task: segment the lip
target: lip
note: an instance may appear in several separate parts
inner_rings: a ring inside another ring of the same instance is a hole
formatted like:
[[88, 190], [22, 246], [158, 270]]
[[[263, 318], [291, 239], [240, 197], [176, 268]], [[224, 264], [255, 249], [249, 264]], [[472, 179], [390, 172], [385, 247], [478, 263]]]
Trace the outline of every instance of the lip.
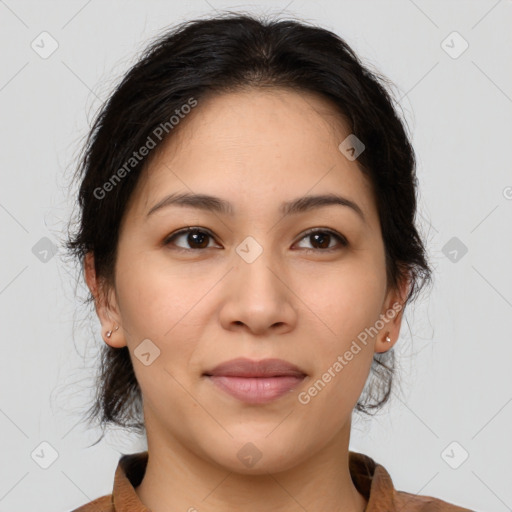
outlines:
[[203, 373], [215, 386], [239, 400], [247, 403], [258, 404], [266, 403], [277, 399], [291, 391], [301, 383], [307, 375], [301, 369], [289, 362], [279, 359], [267, 359], [256, 361], [245, 358], [237, 358], [220, 364], [211, 370]]

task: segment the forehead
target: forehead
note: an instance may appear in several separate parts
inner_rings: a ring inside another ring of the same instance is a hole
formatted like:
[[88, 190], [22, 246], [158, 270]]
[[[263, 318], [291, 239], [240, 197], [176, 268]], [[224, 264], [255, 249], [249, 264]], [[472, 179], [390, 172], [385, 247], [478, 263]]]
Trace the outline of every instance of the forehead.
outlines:
[[339, 192], [357, 201], [370, 215], [374, 209], [371, 186], [356, 161], [349, 161], [337, 147], [350, 133], [348, 126], [334, 104], [317, 94], [272, 88], [267, 90], [255, 89], [212, 95], [200, 100], [194, 110], [180, 121], [179, 129], [168, 138], [148, 165], [134, 200], [145, 211], [163, 195], [176, 191], [206, 193], [226, 198], [235, 204], [238, 197], [257, 202], [261, 208], [278, 198], [280, 203], [284, 200], [311, 193]]

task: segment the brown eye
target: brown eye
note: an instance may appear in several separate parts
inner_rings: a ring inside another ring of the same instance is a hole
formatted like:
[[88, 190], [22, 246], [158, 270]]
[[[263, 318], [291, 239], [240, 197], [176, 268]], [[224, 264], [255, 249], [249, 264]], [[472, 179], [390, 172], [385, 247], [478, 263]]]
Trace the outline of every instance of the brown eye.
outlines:
[[335, 249], [340, 248], [335, 245], [337, 244], [331, 245], [333, 241], [338, 241], [338, 244], [345, 248], [348, 244], [348, 243], [345, 237], [331, 230], [319, 229], [308, 231], [306, 234], [301, 240], [308, 239], [313, 247], [312, 249], [306, 248], [306, 250], [311, 251], [311, 250], [316, 251], [328, 252]]
[[[213, 235], [206, 230], [198, 228], [189, 227], [178, 231], [165, 239], [164, 245], [174, 245], [177, 249], [186, 251], [206, 249], [213, 247], [209, 245], [210, 239], [213, 239]], [[308, 232], [303, 236], [301, 240], [309, 240], [313, 248], [305, 248], [306, 251], [325, 252], [329, 252], [349, 245], [345, 237], [331, 230], [325, 229], [315, 229]], [[185, 240], [180, 243], [185, 245], [176, 244], [176, 240]]]
[[186, 228], [175, 233], [169, 237], [164, 241], [164, 245], [175, 244], [175, 241], [179, 239], [184, 239], [188, 247], [178, 245], [178, 249], [191, 250], [203, 249], [207, 248], [212, 235], [206, 231], [196, 228]]

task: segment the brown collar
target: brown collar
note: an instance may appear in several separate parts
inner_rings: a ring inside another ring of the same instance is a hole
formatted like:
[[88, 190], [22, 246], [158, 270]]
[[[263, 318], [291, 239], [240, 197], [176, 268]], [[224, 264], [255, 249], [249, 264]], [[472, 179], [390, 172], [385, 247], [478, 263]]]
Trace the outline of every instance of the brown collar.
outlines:
[[[384, 467], [368, 456], [358, 452], [349, 451], [349, 470], [355, 486], [368, 503], [365, 512], [391, 512], [396, 511], [419, 512], [429, 510], [435, 510], [441, 512], [471, 512], [470, 510], [453, 505], [432, 497], [413, 494], [395, 490], [390, 476]], [[146, 468], [148, 457], [148, 451], [121, 456], [115, 474], [113, 492], [111, 496], [114, 512], [151, 512], [140, 500], [134, 489], [142, 482]]]

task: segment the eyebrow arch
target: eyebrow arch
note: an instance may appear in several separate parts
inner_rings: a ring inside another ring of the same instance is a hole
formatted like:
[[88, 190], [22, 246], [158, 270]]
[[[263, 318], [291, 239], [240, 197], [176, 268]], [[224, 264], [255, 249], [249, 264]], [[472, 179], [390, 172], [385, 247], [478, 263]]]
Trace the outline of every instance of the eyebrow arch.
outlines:
[[[229, 202], [223, 199], [213, 196], [205, 194], [183, 193], [177, 193], [166, 196], [152, 207], [147, 213], [146, 218], [162, 208], [173, 206], [188, 207], [230, 215], [234, 215], [233, 205]], [[362, 210], [359, 205], [351, 200], [336, 194], [330, 193], [328, 194], [314, 195], [304, 196], [288, 201], [282, 203], [279, 210], [281, 214], [286, 215], [303, 213], [313, 209], [333, 205], [338, 205], [348, 207], [355, 211], [362, 220], [366, 223], [366, 219]]]

